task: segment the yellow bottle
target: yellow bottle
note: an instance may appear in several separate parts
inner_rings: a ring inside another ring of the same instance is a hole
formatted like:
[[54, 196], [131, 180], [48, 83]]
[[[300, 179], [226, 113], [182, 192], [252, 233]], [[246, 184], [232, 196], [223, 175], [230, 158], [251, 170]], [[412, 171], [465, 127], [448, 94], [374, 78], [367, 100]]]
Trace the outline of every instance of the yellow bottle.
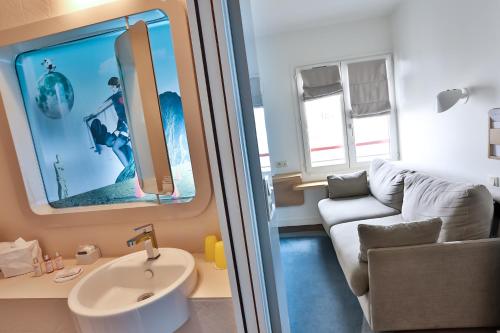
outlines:
[[226, 269], [227, 267], [226, 259], [224, 253], [224, 248], [223, 241], [218, 241], [215, 245], [215, 265], [217, 269]]
[[215, 245], [217, 241], [217, 237], [214, 235], [208, 235], [205, 239], [205, 260], [211, 262], [213, 262], [215, 258], [214, 249], [215, 251]]

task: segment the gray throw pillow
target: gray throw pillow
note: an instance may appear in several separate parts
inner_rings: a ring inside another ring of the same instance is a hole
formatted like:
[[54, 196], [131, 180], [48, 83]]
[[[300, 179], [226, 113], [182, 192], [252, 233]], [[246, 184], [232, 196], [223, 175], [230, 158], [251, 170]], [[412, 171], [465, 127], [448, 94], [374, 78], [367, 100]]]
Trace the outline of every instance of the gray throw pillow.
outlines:
[[406, 222], [390, 225], [378, 225], [358, 224], [358, 231], [360, 246], [359, 260], [367, 263], [367, 250], [374, 248], [382, 248], [425, 244], [436, 243], [438, 239], [441, 230], [442, 222], [441, 218], [433, 218], [431, 219], [414, 222]]
[[328, 186], [329, 198], [332, 199], [355, 196], [367, 195], [369, 194], [369, 190], [366, 171], [353, 172], [355, 173], [327, 176]]

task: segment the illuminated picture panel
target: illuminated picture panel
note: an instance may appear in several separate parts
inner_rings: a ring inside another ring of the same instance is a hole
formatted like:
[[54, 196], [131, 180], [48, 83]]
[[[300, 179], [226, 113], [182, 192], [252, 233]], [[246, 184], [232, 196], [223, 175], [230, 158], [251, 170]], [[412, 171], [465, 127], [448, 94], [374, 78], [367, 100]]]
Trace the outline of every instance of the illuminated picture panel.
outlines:
[[[124, 107], [124, 99], [114, 47], [115, 39], [125, 31], [124, 18], [110, 23], [114, 28], [119, 21], [121, 28], [115, 28], [94, 36], [23, 53], [17, 57], [16, 67], [28, 120], [48, 202], [52, 207], [59, 208], [143, 201], [158, 201], [157, 196], [142, 193], [137, 180], [135, 160], [130, 139], [129, 126]], [[131, 23], [141, 20], [147, 23], [162, 117], [174, 184], [174, 195], [158, 197], [162, 203], [183, 202], [190, 201], [196, 194], [187, 138], [172, 40], [168, 17], [158, 10], [129, 17]]]

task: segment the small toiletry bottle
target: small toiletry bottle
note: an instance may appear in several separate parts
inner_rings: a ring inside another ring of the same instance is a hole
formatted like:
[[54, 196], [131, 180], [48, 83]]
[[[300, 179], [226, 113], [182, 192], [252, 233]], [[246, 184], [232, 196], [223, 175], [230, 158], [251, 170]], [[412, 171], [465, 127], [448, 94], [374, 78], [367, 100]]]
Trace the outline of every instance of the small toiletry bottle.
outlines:
[[38, 277], [43, 275], [43, 273], [41, 265], [38, 259], [39, 258], [33, 258], [33, 277]]
[[64, 268], [64, 265], [62, 256], [57, 252], [56, 251], [54, 261], [54, 265], [56, 270], [60, 270]]
[[53, 272], [54, 270], [54, 266], [52, 261], [48, 254], [44, 255], [44, 258], [45, 270], [47, 274]]

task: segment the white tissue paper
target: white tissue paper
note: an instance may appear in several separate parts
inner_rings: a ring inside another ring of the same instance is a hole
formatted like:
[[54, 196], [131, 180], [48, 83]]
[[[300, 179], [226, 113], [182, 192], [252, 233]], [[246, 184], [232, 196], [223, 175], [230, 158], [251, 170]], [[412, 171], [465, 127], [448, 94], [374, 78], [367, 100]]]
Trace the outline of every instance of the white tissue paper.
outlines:
[[0, 242], [0, 269], [4, 277], [6, 278], [28, 273], [33, 271], [33, 258], [38, 258], [41, 263], [41, 250], [37, 240], [27, 241], [19, 237], [15, 242]]

